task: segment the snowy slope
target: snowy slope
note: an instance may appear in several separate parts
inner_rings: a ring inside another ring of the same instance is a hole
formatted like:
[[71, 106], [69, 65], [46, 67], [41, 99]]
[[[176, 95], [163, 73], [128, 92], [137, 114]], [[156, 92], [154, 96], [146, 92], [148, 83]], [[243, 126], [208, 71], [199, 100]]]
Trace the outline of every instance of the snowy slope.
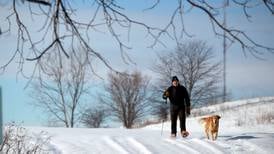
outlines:
[[[210, 106], [201, 110], [203, 110], [214, 111], [223, 117], [220, 120], [219, 137], [216, 142], [205, 139], [201, 125], [198, 122], [199, 117], [195, 117], [187, 118], [187, 128], [191, 134], [188, 138], [184, 139], [178, 136], [176, 139], [170, 139], [170, 123], [151, 125], [144, 128], [138, 129], [110, 128], [91, 129], [79, 128], [68, 129], [64, 128], [56, 128], [34, 127], [26, 128], [31, 132], [47, 131], [51, 137], [51, 141], [49, 146], [51, 150], [50, 153], [79, 154], [101, 153], [108, 154], [108, 153], [115, 154], [127, 154], [143, 153], [148, 154], [153, 153], [157, 154], [180, 153], [200, 153], [204, 154], [221, 153], [247, 153], [270, 154], [274, 153], [274, 124], [263, 124], [257, 125], [255, 123], [245, 123], [241, 122], [242, 118], [247, 121], [256, 119], [261, 114], [271, 112], [273, 113], [274, 105], [274, 98], [266, 98], [262, 99], [257, 99], [233, 102], [228, 102], [220, 105]], [[161, 130], [163, 126], [163, 133], [161, 136]]]

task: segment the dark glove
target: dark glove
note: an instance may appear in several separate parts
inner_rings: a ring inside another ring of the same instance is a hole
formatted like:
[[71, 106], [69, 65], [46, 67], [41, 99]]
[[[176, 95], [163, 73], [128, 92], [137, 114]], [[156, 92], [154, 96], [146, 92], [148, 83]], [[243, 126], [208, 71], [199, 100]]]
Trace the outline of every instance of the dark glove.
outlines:
[[168, 91], [165, 91], [162, 97], [163, 99], [168, 100], [166, 99], [170, 96], [169, 95]]
[[186, 116], [189, 116], [190, 114], [190, 109], [191, 111], [190, 107], [187, 107], [186, 110]]

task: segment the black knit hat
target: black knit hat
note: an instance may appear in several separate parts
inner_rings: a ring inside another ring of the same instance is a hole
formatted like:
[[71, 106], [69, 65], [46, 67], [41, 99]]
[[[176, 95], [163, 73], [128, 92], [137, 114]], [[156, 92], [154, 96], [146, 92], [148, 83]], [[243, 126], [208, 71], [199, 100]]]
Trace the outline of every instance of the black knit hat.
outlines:
[[178, 76], [173, 76], [172, 78], [172, 82], [176, 80], [177, 81], [178, 81], [180, 80], [176, 77]]

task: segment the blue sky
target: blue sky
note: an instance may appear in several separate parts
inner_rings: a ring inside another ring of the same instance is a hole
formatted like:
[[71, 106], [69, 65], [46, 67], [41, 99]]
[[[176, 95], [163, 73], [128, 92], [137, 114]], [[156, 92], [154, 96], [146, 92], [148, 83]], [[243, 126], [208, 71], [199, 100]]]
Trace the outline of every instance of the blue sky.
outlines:
[[[262, 96], [274, 96], [274, 54], [264, 54], [265, 61], [256, 59], [249, 54], [245, 56], [238, 44], [234, 44], [228, 49], [227, 66], [227, 83], [228, 91], [232, 93], [234, 99]], [[152, 82], [156, 77], [154, 73], [150, 70], [152, 64], [156, 62], [156, 53], [174, 50], [176, 44], [169, 39], [163, 38], [167, 46], [166, 48], [159, 45], [152, 49], [146, 47], [150, 45], [150, 41], [144, 32], [140, 27], [136, 27], [131, 32], [131, 37], [129, 43], [132, 48], [128, 53], [136, 64], [125, 64], [120, 56], [119, 47], [107, 33], [96, 33], [91, 40], [94, 44], [94, 48], [102, 53], [114, 68], [121, 71], [129, 69], [138, 69], [151, 78]], [[11, 121], [22, 122], [26, 125], [41, 125], [46, 124], [46, 115], [37, 109], [30, 105], [30, 101], [28, 89], [24, 89], [27, 80], [20, 76], [16, 77], [17, 67], [16, 63], [12, 63], [4, 74], [0, 76], [0, 85], [3, 90], [3, 102], [4, 122], [6, 123]], [[228, 22], [231, 26], [236, 28], [240, 27], [258, 42], [270, 46], [274, 47], [274, 21], [269, 12], [266, 12], [264, 6], [257, 9], [251, 10], [253, 23], [249, 23], [243, 16], [243, 14], [232, 8], [228, 15]], [[205, 15], [201, 15], [199, 11], [194, 11], [186, 15], [184, 19], [187, 31], [194, 35], [194, 39], [206, 40], [208, 44], [213, 47], [216, 53], [216, 60], [221, 60], [222, 55], [221, 50], [222, 40], [217, 38], [212, 32], [208, 19]], [[169, 14], [165, 13], [175, 7], [166, 0], [157, 8], [148, 12], [143, 12], [142, 9], [146, 7], [141, 2], [150, 3], [146, 0], [139, 2], [127, 4], [131, 16], [137, 18], [154, 25], [164, 25], [169, 18]], [[10, 35], [0, 35], [0, 65], [4, 64], [11, 55], [16, 45], [16, 36], [13, 31]], [[0, 6], [0, 26], [6, 25], [5, 16], [9, 13], [4, 8]], [[98, 63], [95, 68], [101, 76], [105, 77], [107, 69]], [[88, 9], [83, 8], [79, 14], [86, 14]], [[25, 70], [31, 69], [31, 64], [27, 64]], [[96, 79], [100, 84], [103, 80]]]

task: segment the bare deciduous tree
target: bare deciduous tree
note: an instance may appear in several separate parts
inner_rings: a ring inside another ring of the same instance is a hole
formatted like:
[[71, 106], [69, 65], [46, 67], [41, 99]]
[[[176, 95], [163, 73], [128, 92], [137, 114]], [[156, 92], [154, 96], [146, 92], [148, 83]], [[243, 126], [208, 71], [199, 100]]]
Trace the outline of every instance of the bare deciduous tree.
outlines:
[[[19, 71], [23, 71], [24, 62], [32, 61], [36, 62], [36, 65], [41, 65], [40, 59], [46, 59], [45, 54], [52, 51], [53, 47], [60, 53], [56, 56], [60, 59], [64, 57], [70, 57], [70, 50], [76, 51], [78, 45], [84, 48], [87, 55], [92, 55], [93, 58], [99, 58], [105, 65], [111, 69], [111, 66], [100, 53], [102, 51], [96, 51], [90, 40], [95, 32], [102, 29], [107, 30], [114, 39], [120, 49], [122, 57], [126, 61], [130, 60], [125, 50], [130, 49], [128, 43], [121, 38], [120, 30], [128, 31], [128, 38], [133, 26], [140, 27], [152, 40], [150, 47], [154, 47], [157, 43], [164, 45], [162, 38], [168, 36], [173, 40], [178, 41], [183, 36], [190, 36], [186, 29], [183, 16], [188, 15], [197, 10], [209, 17], [209, 22], [212, 26], [213, 32], [217, 35], [223, 35], [224, 30], [227, 35], [225, 36], [228, 41], [236, 43], [241, 46], [244, 53], [248, 52], [255, 56], [259, 56], [265, 52], [269, 52], [273, 53], [274, 48], [265, 46], [257, 42], [241, 29], [228, 24], [226, 25], [222, 24], [222, 17], [223, 2], [216, 3], [215, 1], [205, 0], [201, 1], [187, 0], [180, 0], [168, 2], [174, 7], [164, 14], [170, 14], [170, 18], [163, 27], [161, 27], [149, 24], [140, 19], [131, 16], [129, 12], [130, 8], [118, 0], [92, 0], [88, 1], [56, 0], [13, 0], [2, 6], [4, 10], [9, 12], [6, 18], [6, 24], [0, 28], [0, 33], [2, 35], [11, 31], [15, 28], [17, 35], [17, 47], [9, 60], [0, 67], [3, 72], [12, 61], [19, 61]], [[273, 14], [273, 0], [259, 0], [249, 1], [227, 0], [233, 8], [241, 11], [249, 21], [253, 15], [247, 11], [255, 7], [264, 7], [267, 12]], [[154, 0], [140, 11], [149, 13], [163, 3], [161, 0]], [[90, 5], [89, 14], [81, 15], [81, 7]], [[33, 27], [38, 20], [40, 24], [36, 32]], [[27, 15], [32, 19], [31, 23], [23, 17]], [[37, 31], [40, 37], [37, 37]], [[74, 53], [78, 54], [78, 51]]]
[[104, 108], [102, 107], [97, 106], [97, 107], [90, 108], [86, 109], [82, 115], [81, 121], [88, 127], [93, 128], [98, 128], [102, 126], [102, 125], [105, 121], [108, 115], [108, 114]]
[[153, 102], [152, 109], [152, 115], [153, 115], [157, 116], [159, 121], [167, 121], [168, 119], [169, 107], [166, 103], [165, 105], [161, 100], [160, 102], [156, 100], [156, 101]]
[[158, 89], [160, 88], [158, 84], [154, 86], [153, 85], [152, 95], [150, 99], [151, 105], [151, 114], [156, 117], [158, 121], [167, 121], [168, 119], [169, 107], [167, 103], [167, 100], [164, 101], [161, 96], [164, 91], [163, 86], [162, 89]]
[[159, 63], [154, 65], [153, 70], [159, 74], [159, 89], [166, 87], [171, 84], [170, 79], [172, 75], [176, 75], [180, 78], [180, 83], [185, 86], [189, 93], [190, 99], [191, 97], [192, 107], [204, 102], [218, 94], [218, 83], [220, 80], [221, 64], [213, 61], [214, 56], [213, 53], [212, 48], [208, 47], [205, 42], [199, 41], [190, 41], [182, 44], [177, 47], [176, 52], [167, 53], [163, 55], [159, 55]]
[[56, 59], [56, 53], [52, 53], [44, 56], [48, 56], [48, 61], [41, 61], [43, 67], [42, 68], [44, 72], [43, 78], [39, 78], [31, 84], [31, 93], [30, 95], [33, 99], [33, 104], [39, 107], [47, 112], [54, 122], [61, 123], [67, 127], [74, 127], [74, 124], [78, 121], [80, 117], [78, 109], [80, 105], [83, 101], [82, 99], [88, 92], [88, 81], [87, 76], [88, 76], [86, 67], [87, 67], [85, 55], [79, 58], [73, 57], [67, 60], [62, 60]]
[[136, 122], [145, 116], [148, 110], [150, 105], [148, 103], [149, 91], [148, 93], [149, 80], [140, 73], [139, 72], [135, 72], [131, 74], [123, 73], [124, 74], [116, 73], [109, 73], [109, 84], [105, 87], [107, 94], [103, 97], [101, 97], [101, 100], [106, 106], [113, 115], [127, 128], [131, 128]]

